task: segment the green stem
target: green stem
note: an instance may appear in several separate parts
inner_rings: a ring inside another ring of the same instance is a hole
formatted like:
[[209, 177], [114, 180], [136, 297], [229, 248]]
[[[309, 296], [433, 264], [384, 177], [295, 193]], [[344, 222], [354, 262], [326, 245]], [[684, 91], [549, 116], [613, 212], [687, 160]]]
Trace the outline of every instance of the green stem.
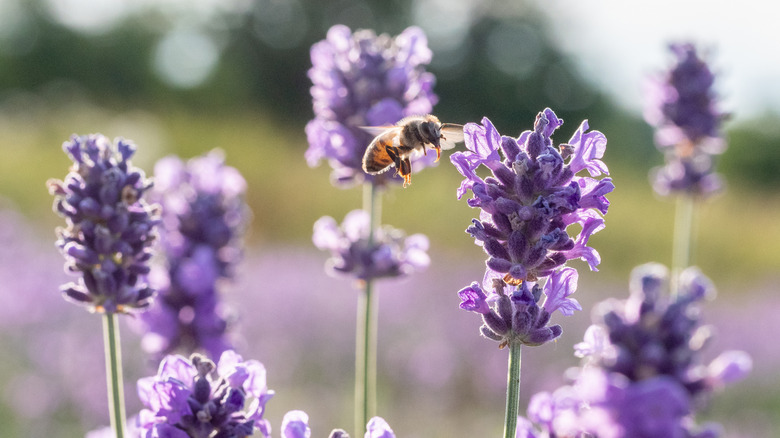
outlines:
[[675, 213], [672, 262], [671, 291], [672, 298], [677, 295], [679, 286], [679, 277], [682, 271], [691, 265], [693, 240], [694, 235], [693, 224], [695, 201], [692, 196], [680, 195], [677, 199]]
[[512, 340], [509, 344], [509, 356], [507, 380], [507, 391], [504, 438], [515, 438], [516, 434], [517, 422], [519, 410], [519, 395], [521, 368], [521, 349], [522, 343], [518, 341]]
[[111, 427], [116, 437], [121, 438], [125, 436], [124, 430], [126, 422], [123, 388], [122, 368], [119, 336], [119, 332], [117, 324], [117, 318], [115, 313], [106, 313], [103, 322], [104, 342], [109, 406]]
[[[376, 377], [378, 298], [373, 287], [373, 280], [365, 281], [364, 288], [358, 299], [356, 335], [356, 349], [355, 362], [356, 366], [355, 379], [355, 435], [360, 437], [369, 419], [373, 416], [376, 409]], [[381, 194], [375, 184], [365, 184], [364, 189], [364, 209], [368, 211], [370, 216], [369, 224], [368, 247], [374, 246], [374, 233], [380, 222], [381, 210]]]

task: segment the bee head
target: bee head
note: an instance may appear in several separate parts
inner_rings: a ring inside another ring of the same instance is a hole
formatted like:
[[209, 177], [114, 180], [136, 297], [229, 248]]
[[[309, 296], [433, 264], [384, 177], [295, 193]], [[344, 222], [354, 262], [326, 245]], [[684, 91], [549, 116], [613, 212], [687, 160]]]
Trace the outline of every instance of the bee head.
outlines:
[[440, 146], [440, 140], [441, 134], [440, 130], [441, 126], [438, 122], [427, 121], [420, 124], [420, 130], [423, 137], [428, 143], [433, 144], [438, 147]]

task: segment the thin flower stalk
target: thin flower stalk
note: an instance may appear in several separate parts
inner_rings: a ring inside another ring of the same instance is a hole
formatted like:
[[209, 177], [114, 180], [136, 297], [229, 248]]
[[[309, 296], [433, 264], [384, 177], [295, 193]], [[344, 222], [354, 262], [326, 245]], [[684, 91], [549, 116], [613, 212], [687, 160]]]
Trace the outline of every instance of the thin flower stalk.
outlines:
[[[364, 282], [362, 293], [358, 296], [356, 338], [355, 407], [355, 431], [360, 430], [376, 410], [376, 398], [378, 315], [378, 297], [373, 287], [374, 283], [373, 278], [368, 278]], [[368, 237], [367, 235], [368, 248], [373, 247], [375, 238], [375, 229], [381, 220], [381, 193], [373, 182], [364, 185], [364, 209], [369, 214]]]
[[105, 361], [106, 361], [108, 396], [109, 408], [111, 427], [117, 438], [123, 438], [125, 435], [126, 413], [123, 386], [122, 364], [119, 333], [116, 314], [112, 313], [105, 313], [103, 322]]
[[676, 201], [675, 208], [675, 216], [673, 238], [672, 271], [670, 290], [672, 295], [676, 295], [678, 291], [680, 274], [693, 263], [692, 257], [693, 251], [695, 231], [695, 223], [694, 219], [697, 208], [697, 202], [692, 196], [679, 196]]
[[519, 401], [521, 373], [521, 354], [522, 342], [514, 340], [509, 342], [509, 355], [507, 385], [507, 390], [505, 416], [504, 438], [513, 438], [516, 436], [517, 422], [519, 411]]
[[133, 166], [130, 159], [135, 154], [135, 146], [130, 142], [120, 139], [113, 143], [99, 133], [87, 136], [74, 136], [63, 144], [63, 149], [73, 162], [70, 172], [64, 180], [48, 180], [49, 192], [55, 197], [54, 211], [66, 219], [67, 227], [57, 229], [58, 239], [56, 243], [66, 260], [66, 272], [79, 277], [77, 282], [71, 282], [61, 287], [61, 291], [66, 299], [93, 312], [104, 314], [104, 336], [108, 397], [112, 426], [116, 436], [124, 437], [125, 418], [120, 346], [116, 315], [122, 313], [137, 312], [148, 308], [155, 292], [145, 281], [151, 255], [151, 246], [156, 239], [155, 228], [159, 221], [159, 209], [146, 203], [141, 197], [152, 185], [141, 170]]

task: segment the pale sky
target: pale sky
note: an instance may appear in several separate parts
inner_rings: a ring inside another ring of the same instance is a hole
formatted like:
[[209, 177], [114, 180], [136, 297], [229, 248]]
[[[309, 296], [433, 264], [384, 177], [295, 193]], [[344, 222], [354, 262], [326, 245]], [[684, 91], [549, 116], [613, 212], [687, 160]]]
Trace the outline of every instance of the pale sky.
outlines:
[[[780, 3], [769, 0], [526, 0], [547, 13], [551, 28], [549, 33], [562, 50], [571, 57], [584, 75], [629, 110], [641, 111], [643, 81], [651, 74], [669, 66], [672, 59], [666, 47], [670, 41], [691, 41], [697, 45], [718, 75], [717, 89], [723, 100], [722, 110], [732, 113], [735, 120], [750, 118], [767, 111], [780, 112]], [[129, 12], [154, 4], [182, 23], [162, 42], [156, 55], [162, 59], [174, 59], [164, 54], [181, 52], [181, 45], [209, 49], [190, 70], [207, 75], [217, 58], [219, 47], [193, 30], [216, 11], [239, 11], [247, 9], [253, 0], [46, 0], [45, 4], [53, 16], [72, 27], [96, 33], [111, 26]], [[412, 7], [413, 21], [422, 26], [440, 49], [459, 44], [470, 22], [485, 5], [481, 0], [415, 0]], [[0, 0], [0, 42], [16, 30], [24, 18], [19, 15], [21, 0]], [[497, 0], [496, 11], [506, 9], [507, 14], [522, 12], [527, 3], [517, 0]], [[259, 0], [271, 5], [302, 4], [297, 0]], [[200, 76], [178, 79], [197, 83]], [[161, 62], [157, 69], [164, 73], [167, 67]]]
[[532, 0], [549, 13], [556, 41], [563, 50], [574, 58], [584, 74], [628, 108], [641, 110], [642, 96], [642, 81], [649, 75], [669, 65], [672, 59], [665, 47], [671, 41], [690, 41], [696, 43], [718, 76], [716, 88], [723, 99], [723, 110], [732, 113], [735, 119], [743, 119], [758, 115], [769, 110], [780, 114], [780, 3], [764, 0], [743, 0], [735, 1], [713, 0], [663, 0], [643, 1], [621, 0]]

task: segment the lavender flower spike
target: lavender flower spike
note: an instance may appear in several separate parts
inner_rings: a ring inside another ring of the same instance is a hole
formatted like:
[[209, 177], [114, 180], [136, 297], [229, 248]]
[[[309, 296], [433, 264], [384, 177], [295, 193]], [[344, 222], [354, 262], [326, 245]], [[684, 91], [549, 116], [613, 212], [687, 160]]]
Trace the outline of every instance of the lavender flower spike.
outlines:
[[[706, 345], [711, 330], [700, 324], [700, 302], [713, 295], [712, 284], [697, 269], [690, 268], [682, 273], [677, 297], [668, 297], [661, 293], [668, 280], [668, 271], [660, 265], [648, 264], [636, 268], [632, 274], [629, 298], [623, 301], [609, 300], [597, 306], [598, 321], [586, 332], [585, 341], [575, 346], [576, 354], [584, 359], [572, 385], [562, 387], [552, 393], [542, 393], [532, 397], [528, 410], [529, 420], [536, 424], [541, 436], [656, 437], [680, 437], [713, 438], [718, 436], [718, 425], [696, 426], [694, 419], [696, 411], [717, 389], [742, 378], [751, 370], [752, 362], [745, 352], [729, 351], [722, 354], [706, 366], [702, 364], [701, 350]], [[536, 434], [536, 429], [525, 422], [527, 430]]]
[[333, 218], [327, 216], [319, 219], [314, 226], [313, 242], [319, 249], [330, 251], [331, 257], [328, 261], [328, 271], [334, 274], [348, 275], [359, 280], [404, 276], [426, 268], [431, 263], [427, 254], [428, 240], [423, 234], [417, 234], [407, 237], [399, 230], [386, 226], [375, 230], [373, 242], [370, 246], [368, 241], [369, 227], [369, 214], [363, 210], [354, 210], [347, 214], [340, 227]]
[[155, 293], [142, 279], [149, 271], [150, 248], [155, 239], [155, 227], [159, 221], [158, 207], [147, 204], [141, 197], [152, 185], [141, 170], [131, 165], [130, 159], [135, 152], [135, 145], [120, 138], [113, 143], [101, 134], [94, 134], [86, 136], [72, 136], [70, 141], [64, 143], [63, 148], [73, 161], [73, 166], [64, 181], [51, 179], [47, 183], [50, 193], [55, 196], [54, 211], [66, 219], [67, 228], [57, 228], [58, 239], [56, 243], [66, 260], [66, 272], [81, 276], [78, 282], [65, 284], [61, 289], [67, 299], [87, 307], [92, 312], [123, 313], [148, 307]]
[[[450, 160], [465, 178], [458, 191], [459, 199], [470, 190], [474, 196], [468, 200], [469, 207], [481, 209], [480, 217], [466, 230], [488, 254], [487, 271], [501, 274], [507, 283], [516, 285], [524, 281], [535, 281], [549, 276], [571, 259], [584, 259], [593, 271], [600, 261], [598, 253], [587, 245], [590, 236], [605, 227], [601, 215], [607, 213], [609, 202], [605, 195], [615, 189], [610, 178], [594, 179], [608, 171], [602, 160], [607, 139], [599, 131], [588, 131], [587, 121], [583, 122], [568, 143], [554, 146], [550, 135], [564, 123], [550, 109], [546, 109], [537, 116], [533, 131], [523, 132], [518, 139], [500, 135], [488, 119], [484, 118], [481, 125], [470, 123], [464, 127], [466, 151], [453, 153]], [[567, 228], [575, 223], [582, 229], [576, 238], [569, 237]], [[482, 165], [493, 174], [484, 179], [475, 171]], [[590, 176], [576, 176], [581, 170], [587, 170]]]
[[149, 195], [163, 206], [160, 252], [162, 260], [153, 266], [150, 281], [159, 291], [156, 303], [140, 319], [144, 335], [142, 344], [145, 350], [158, 358], [174, 352], [189, 354], [196, 351], [205, 351], [212, 357], [217, 357], [232, 346], [227, 338], [228, 316], [219, 295], [218, 284], [222, 280], [231, 278], [233, 269], [242, 257], [241, 241], [250, 216], [250, 211], [244, 199], [247, 182], [235, 168], [225, 165], [222, 151], [212, 151], [206, 155], [194, 158], [186, 162], [174, 156], [161, 159], [155, 165], [156, 188]]
[[645, 117], [648, 123], [656, 127], [655, 142], [666, 158], [665, 166], [652, 170], [651, 177], [655, 191], [663, 196], [680, 193], [702, 196], [708, 196], [722, 189], [723, 184], [719, 176], [714, 173], [714, 157], [724, 152], [726, 146], [720, 132], [720, 126], [726, 115], [717, 108], [717, 95], [714, 91], [715, 76], [705, 61], [700, 58], [693, 44], [674, 44], [669, 47], [677, 60], [671, 69], [648, 83], [647, 92], [648, 96]]
[[138, 380], [138, 394], [146, 408], [139, 415], [139, 425], [145, 436], [204, 438], [217, 436], [228, 438], [243, 438], [257, 432], [264, 437], [271, 437], [271, 426], [263, 417], [266, 404], [275, 393], [267, 389], [265, 369], [261, 363], [253, 360], [243, 361], [242, 357], [231, 350], [224, 352], [216, 365], [204, 356], [195, 354], [188, 360], [181, 356], [167, 356], [162, 360], [157, 375]]
[[334, 170], [332, 178], [336, 184], [359, 183], [371, 177], [376, 183], [383, 184], [395, 176], [390, 172], [370, 177], [362, 171], [362, 155], [373, 137], [359, 127], [390, 125], [407, 116], [430, 113], [437, 99], [432, 90], [435, 77], [424, 69], [432, 57], [425, 35], [420, 28], [410, 27], [394, 38], [387, 35], [376, 35], [372, 30], [358, 30], [353, 33], [345, 25], [335, 25], [328, 31], [326, 39], [313, 45], [311, 49], [312, 68], [307, 72], [313, 84], [311, 91], [315, 116], [306, 126], [309, 148], [306, 153], [306, 160], [312, 167], [325, 158]]

